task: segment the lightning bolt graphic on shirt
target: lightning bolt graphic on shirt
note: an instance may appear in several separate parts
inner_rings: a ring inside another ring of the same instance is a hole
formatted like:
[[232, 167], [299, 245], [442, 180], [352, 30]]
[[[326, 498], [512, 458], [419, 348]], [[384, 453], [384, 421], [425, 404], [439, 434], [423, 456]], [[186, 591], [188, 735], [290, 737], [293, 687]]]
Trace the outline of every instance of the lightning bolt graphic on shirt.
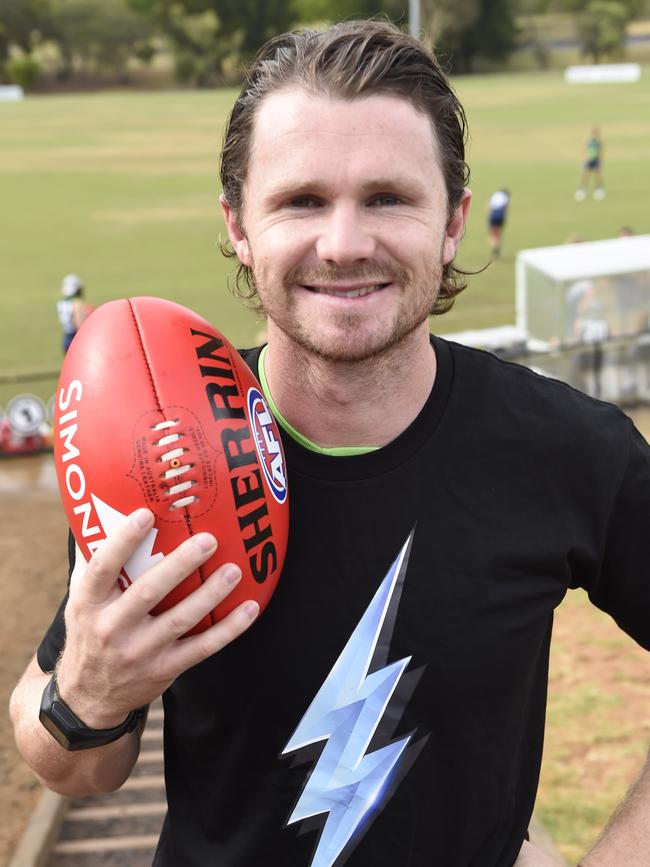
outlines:
[[[334, 666], [283, 751], [287, 754], [321, 741], [327, 741], [286, 824], [290, 824], [321, 814], [327, 815], [310, 867], [332, 867], [346, 847], [352, 848], [361, 836], [368, 820], [384, 795], [402, 759], [412, 735], [399, 739], [369, 753], [368, 748], [398, 683], [410, 661], [410, 656], [379, 668], [385, 661], [391, 633], [403, 582], [412, 538], [411, 534], [389, 570]], [[382, 650], [377, 649], [379, 635]], [[375, 669], [368, 674], [373, 662]]]

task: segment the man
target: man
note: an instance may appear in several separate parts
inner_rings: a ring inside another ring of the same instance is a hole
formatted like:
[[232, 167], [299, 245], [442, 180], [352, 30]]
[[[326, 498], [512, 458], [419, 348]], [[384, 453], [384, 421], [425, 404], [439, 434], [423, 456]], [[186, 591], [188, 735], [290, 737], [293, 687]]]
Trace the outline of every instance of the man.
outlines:
[[[222, 156], [223, 208], [240, 275], [268, 315], [268, 346], [244, 355], [259, 375], [283, 428], [292, 492], [291, 533], [285, 568], [271, 605], [248, 632], [256, 606], [244, 605], [199, 637], [176, 640], [226, 593], [239, 574], [225, 566], [192, 596], [156, 619], [147, 615], [153, 604], [211, 553], [216, 543], [207, 533], [181, 546], [120, 596], [113, 586], [120, 567], [151, 527], [152, 515], [144, 509], [73, 574], [64, 623], [59, 613], [13, 696], [12, 711], [19, 746], [45, 784], [69, 794], [110, 789], [125, 780], [138, 754], [139, 709], [164, 691], [166, 769], [169, 810], [154, 863], [159, 867], [256, 865], [382, 867], [544, 867], [551, 860], [526, 841], [541, 759], [548, 653], [553, 610], [569, 587], [580, 584], [638, 640], [650, 646], [650, 601], [645, 573], [650, 547], [647, 525], [650, 473], [649, 450], [622, 413], [521, 368], [429, 336], [427, 314], [446, 310], [461, 286], [453, 261], [469, 210], [463, 112], [436, 60], [417, 42], [384, 23], [354, 21], [320, 33], [287, 34], [264, 46], [232, 111]], [[645, 865], [650, 847], [648, 772], [606, 836], [584, 862], [585, 867]], [[69, 754], [38, 723], [38, 706], [56, 665], [60, 697], [87, 727], [129, 732], [100, 747]]]
[[505, 225], [510, 196], [509, 191], [505, 189], [501, 189], [494, 192], [491, 196], [488, 205], [488, 237], [493, 259], [497, 259], [500, 257], [503, 233]]

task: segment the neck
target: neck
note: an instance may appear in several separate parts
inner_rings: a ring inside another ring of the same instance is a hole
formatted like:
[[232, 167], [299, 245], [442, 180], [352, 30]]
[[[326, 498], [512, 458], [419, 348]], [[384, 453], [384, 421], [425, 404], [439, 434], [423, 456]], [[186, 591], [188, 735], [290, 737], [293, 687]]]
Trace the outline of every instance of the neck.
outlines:
[[358, 362], [331, 362], [315, 356], [292, 341], [269, 321], [269, 343], [265, 361], [265, 371], [270, 391], [279, 410], [289, 423], [307, 438], [322, 447], [363, 446], [382, 446], [393, 440], [416, 418], [429, 396], [436, 376], [436, 357], [430, 343], [427, 322], [423, 323], [397, 345], [377, 356]]

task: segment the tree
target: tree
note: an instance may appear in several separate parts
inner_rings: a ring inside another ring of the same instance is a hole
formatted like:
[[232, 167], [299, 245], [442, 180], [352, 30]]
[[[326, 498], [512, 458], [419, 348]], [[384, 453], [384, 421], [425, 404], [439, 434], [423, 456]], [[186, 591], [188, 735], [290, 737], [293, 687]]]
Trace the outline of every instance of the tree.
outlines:
[[223, 62], [226, 57], [238, 53], [238, 36], [228, 38], [224, 35], [220, 19], [214, 10], [207, 9], [204, 0], [127, 0], [133, 10], [147, 18], [168, 41], [174, 54], [177, 78], [182, 82], [203, 86], [213, 84], [220, 77]]
[[5, 26], [0, 20], [0, 81], [5, 75], [5, 65], [9, 57], [9, 41], [7, 31]]
[[578, 37], [584, 54], [592, 57], [594, 62], [598, 63], [603, 56], [615, 56], [622, 52], [625, 44], [626, 30], [630, 15], [624, 4], [615, 0], [591, 0], [577, 19], [576, 24]]
[[[536, 0], [540, 7], [535, 11], [544, 12], [560, 12], [575, 15], [585, 12], [591, 4], [591, 0]], [[649, 11], [650, 7], [648, 0], [618, 0], [619, 4], [625, 8], [629, 18], [636, 17]]]
[[217, 26], [211, 41], [212, 49], [217, 50], [220, 41], [238, 45], [242, 54], [250, 56], [269, 38], [287, 29], [294, 23], [295, 15], [291, 4], [284, 0], [266, 0], [262, 3], [257, 0], [127, 0], [132, 8], [148, 16], [158, 24], [166, 35], [171, 39], [177, 50], [194, 53], [200, 56], [204, 53], [206, 44], [204, 33], [199, 40], [192, 33], [191, 19], [197, 20], [197, 16], [210, 15]]
[[56, 41], [59, 47], [66, 71], [71, 71], [76, 60], [88, 68], [122, 73], [129, 58], [135, 54], [152, 35], [153, 31], [150, 23], [130, 9], [124, 0], [57, 0], [52, 9], [52, 23]]
[[221, 74], [224, 60], [238, 51], [238, 43], [236, 38], [229, 39], [221, 34], [220, 22], [214, 12], [210, 11], [193, 14], [183, 14], [178, 10], [170, 17], [168, 35], [173, 35], [176, 75], [179, 81], [200, 86], [207, 86], [216, 82]]
[[217, 14], [221, 23], [221, 31], [224, 36], [231, 37], [239, 32], [241, 36], [241, 51], [246, 56], [253, 55], [266, 40], [288, 29], [294, 22], [294, 12], [287, 0], [265, 0], [264, 4], [256, 0], [205, 0], [204, 5], [206, 10], [212, 10]]
[[429, 40], [441, 56], [448, 57], [455, 72], [471, 72], [477, 59], [504, 60], [515, 49], [517, 32], [515, 20], [515, 0], [425, 0], [424, 9], [425, 28]]
[[294, 11], [295, 20], [309, 24], [322, 21], [339, 21], [357, 18], [368, 18], [380, 15], [384, 15], [399, 23], [407, 21], [408, 0], [293, 0], [292, 7]]
[[52, 31], [51, 8], [49, 0], [0, 0], [0, 29], [3, 35], [0, 40], [5, 42], [7, 54], [9, 46], [13, 45], [21, 49], [25, 54], [29, 54], [37, 43], [50, 36]]

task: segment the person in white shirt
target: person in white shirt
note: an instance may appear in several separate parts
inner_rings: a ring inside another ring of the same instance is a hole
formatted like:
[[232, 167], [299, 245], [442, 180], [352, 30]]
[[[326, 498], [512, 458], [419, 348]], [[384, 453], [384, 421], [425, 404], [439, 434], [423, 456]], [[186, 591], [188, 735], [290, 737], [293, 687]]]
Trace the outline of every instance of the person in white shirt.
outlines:
[[62, 330], [62, 346], [65, 355], [75, 335], [92, 310], [90, 306], [83, 300], [84, 284], [78, 275], [71, 273], [64, 277], [61, 286], [61, 293], [62, 297], [57, 303], [57, 311]]
[[508, 190], [504, 189], [500, 189], [492, 194], [489, 201], [488, 210], [488, 237], [493, 259], [498, 259], [501, 251], [502, 237], [506, 219], [507, 211], [510, 200], [510, 194]]

